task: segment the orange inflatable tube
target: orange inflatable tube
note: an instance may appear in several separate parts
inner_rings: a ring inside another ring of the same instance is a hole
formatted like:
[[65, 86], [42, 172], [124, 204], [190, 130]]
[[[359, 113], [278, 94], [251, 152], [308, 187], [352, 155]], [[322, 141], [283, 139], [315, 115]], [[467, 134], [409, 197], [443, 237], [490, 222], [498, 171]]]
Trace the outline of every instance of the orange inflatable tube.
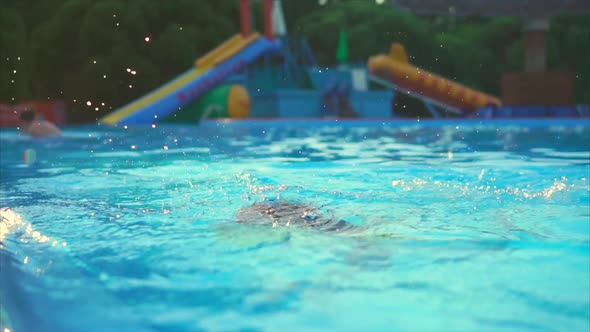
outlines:
[[372, 74], [391, 81], [398, 87], [411, 93], [435, 100], [446, 105], [469, 112], [473, 112], [479, 108], [491, 105], [501, 106], [501, 101], [497, 98], [469, 88], [455, 82], [451, 81], [409, 64], [407, 60], [407, 56], [403, 47], [396, 43], [392, 45], [389, 55], [379, 55], [369, 58], [368, 63], [368, 69]]

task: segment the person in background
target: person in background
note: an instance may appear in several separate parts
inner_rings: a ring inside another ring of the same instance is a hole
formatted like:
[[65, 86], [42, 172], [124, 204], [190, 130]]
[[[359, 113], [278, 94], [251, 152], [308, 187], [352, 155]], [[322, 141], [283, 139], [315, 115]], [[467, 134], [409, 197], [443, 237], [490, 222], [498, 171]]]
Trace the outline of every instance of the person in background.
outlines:
[[44, 120], [40, 118], [35, 110], [30, 108], [27, 108], [21, 112], [19, 116], [21, 124], [21, 132], [28, 134], [35, 137], [54, 137], [61, 136], [61, 132], [59, 128], [52, 123]]

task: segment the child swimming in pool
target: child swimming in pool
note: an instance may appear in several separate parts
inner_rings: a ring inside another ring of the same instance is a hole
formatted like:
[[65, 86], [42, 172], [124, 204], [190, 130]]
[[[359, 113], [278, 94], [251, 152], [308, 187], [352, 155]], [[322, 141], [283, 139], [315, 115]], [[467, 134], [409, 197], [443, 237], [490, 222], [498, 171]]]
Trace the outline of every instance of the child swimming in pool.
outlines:
[[21, 132], [30, 135], [34, 137], [54, 137], [61, 136], [61, 132], [59, 128], [52, 123], [44, 120], [40, 118], [35, 110], [30, 108], [27, 108], [21, 112], [19, 116], [21, 123]]
[[336, 232], [352, 228], [352, 224], [345, 221], [330, 217], [322, 214], [318, 208], [303, 204], [297, 204], [285, 202], [266, 202], [262, 203], [257, 203], [240, 209], [236, 215], [235, 220], [238, 223], [261, 224], [269, 224], [273, 227], [283, 226], [284, 227], [294, 227], [311, 228], [326, 231]]

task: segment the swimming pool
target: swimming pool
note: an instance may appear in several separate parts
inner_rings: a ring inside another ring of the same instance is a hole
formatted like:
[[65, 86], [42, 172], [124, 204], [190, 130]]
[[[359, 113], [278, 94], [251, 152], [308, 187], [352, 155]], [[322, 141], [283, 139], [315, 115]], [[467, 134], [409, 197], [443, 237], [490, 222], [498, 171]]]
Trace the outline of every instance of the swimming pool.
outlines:
[[[198, 126], [162, 126], [146, 129], [117, 129], [101, 126], [66, 128], [64, 139], [32, 140], [11, 129], [0, 131], [2, 232], [0, 301], [3, 327], [13, 331], [288, 331], [317, 330], [350, 331], [511, 331], [546, 330], [587, 331], [590, 327], [590, 126], [586, 120], [478, 121], [320, 122], [206, 122]], [[336, 233], [304, 228], [234, 223], [237, 211], [252, 204], [271, 200], [307, 204], [356, 226], [350, 230]]]

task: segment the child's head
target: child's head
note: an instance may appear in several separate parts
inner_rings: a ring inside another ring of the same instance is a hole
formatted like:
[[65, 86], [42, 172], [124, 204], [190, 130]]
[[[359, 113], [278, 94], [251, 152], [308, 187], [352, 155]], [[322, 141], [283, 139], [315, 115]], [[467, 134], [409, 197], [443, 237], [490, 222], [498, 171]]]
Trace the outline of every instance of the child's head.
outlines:
[[29, 108], [27, 108], [21, 112], [19, 116], [20, 120], [24, 123], [29, 123], [33, 121], [36, 117], [36, 113], [33, 109]]

